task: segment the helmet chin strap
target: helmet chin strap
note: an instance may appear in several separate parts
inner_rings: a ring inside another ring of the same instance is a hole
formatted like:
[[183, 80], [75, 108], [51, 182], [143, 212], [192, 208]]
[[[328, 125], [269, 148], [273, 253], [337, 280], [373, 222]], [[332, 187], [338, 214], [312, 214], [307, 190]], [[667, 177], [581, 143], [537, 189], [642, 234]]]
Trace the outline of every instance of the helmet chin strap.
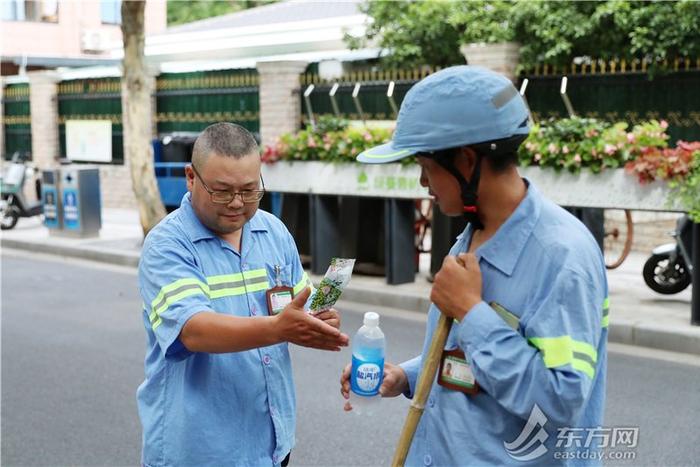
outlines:
[[480, 178], [480, 172], [482, 157], [477, 151], [476, 156], [476, 164], [472, 175], [471, 180], [467, 181], [460, 171], [454, 166], [454, 160], [456, 152], [450, 150], [450, 153], [440, 157], [435, 158], [436, 162], [451, 174], [458, 182], [460, 186], [461, 196], [463, 207], [463, 216], [466, 221], [471, 224], [474, 230], [482, 230], [484, 227], [478, 215], [478, 209], [477, 205], [478, 195], [478, 189]]

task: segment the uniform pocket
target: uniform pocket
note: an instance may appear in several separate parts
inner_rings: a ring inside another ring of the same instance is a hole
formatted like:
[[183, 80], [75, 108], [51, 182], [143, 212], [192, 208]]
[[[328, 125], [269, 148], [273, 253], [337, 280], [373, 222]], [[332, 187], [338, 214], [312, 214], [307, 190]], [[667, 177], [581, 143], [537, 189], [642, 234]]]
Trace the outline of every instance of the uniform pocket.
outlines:
[[278, 263], [266, 263], [265, 265], [271, 288], [278, 285], [292, 287], [294, 287], [292, 273], [292, 264]]

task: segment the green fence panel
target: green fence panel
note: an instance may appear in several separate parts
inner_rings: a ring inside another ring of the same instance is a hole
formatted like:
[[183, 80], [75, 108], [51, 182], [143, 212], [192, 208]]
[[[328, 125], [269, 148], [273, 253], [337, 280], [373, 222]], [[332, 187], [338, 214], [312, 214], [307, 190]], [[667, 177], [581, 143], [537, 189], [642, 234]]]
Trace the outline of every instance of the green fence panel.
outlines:
[[[366, 120], [393, 120], [396, 114], [387, 96], [390, 83], [394, 82], [393, 98], [398, 108], [409, 89], [418, 81], [432, 72], [429, 68], [418, 70], [358, 71], [344, 75], [335, 80], [324, 80], [314, 73], [309, 73], [301, 77], [301, 90], [302, 94], [313, 83], [314, 88], [309, 97], [315, 119], [321, 116], [334, 116], [335, 112], [329, 94], [335, 83], [339, 84], [335, 96], [340, 118], [352, 120], [360, 120], [361, 116], [352, 95], [357, 83], [361, 85], [357, 95], [363, 115]], [[304, 125], [308, 120], [308, 113], [306, 100], [302, 98], [302, 121]]]
[[157, 126], [159, 134], [178, 132], [200, 132], [209, 125], [223, 121], [237, 123], [254, 133], [259, 133], [259, 96], [257, 71], [253, 69], [243, 70], [224, 70], [188, 73], [170, 73], [160, 75], [157, 81]]
[[66, 157], [66, 145], [65, 124], [67, 120], [110, 120], [112, 124], [112, 164], [123, 164], [124, 159], [123, 150], [122, 110], [121, 101], [121, 78], [108, 78], [71, 80], [61, 82], [58, 87], [59, 139], [61, 157]]
[[29, 97], [29, 85], [25, 83], [20, 84], [12, 84], [6, 85], [3, 91], [3, 108], [4, 144], [3, 152], [6, 159], [10, 159], [15, 152], [31, 153], [32, 149], [30, 104]]
[[[670, 144], [674, 145], [677, 140], [696, 141], [700, 140], [700, 70], [690, 70], [657, 75], [650, 79], [646, 73], [629, 73], [582, 75], [568, 75], [567, 94], [577, 115], [602, 119], [609, 121], [624, 121], [631, 125], [652, 119], [665, 120], [669, 123]], [[521, 79], [525, 78], [529, 80], [526, 96], [535, 120], [550, 118], [561, 118], [568, 115], [560, 94], [562, 74], [557, 75], [543, 76], [524, 75]]]
[[[679, 139], [694, 141], [700, 140], [700, 64], [690, 59], [687, 63], [676, 64], [669, 72], [655, 74], [652, 79], [646, 72], [646, 64], [625, 64], [621, 61], [606, 63], [598, 62], [586, 67], [581, 65], [556, 69], [543, 65], [520, 76], [518, 87], [526, 77], [529, 82], [526, 94], [530, 106], [536, 119], [540, 120], [552, 117], [562, 118], [568, 115], [559, 92], [562, 76], [568, 75], [568, 95], [577, 114], [612, 121], [626, 121], [631, 125], [651, 119], [665, 119], [669, 124], [670, 144]], [[329, 92], [337, 81], [336, 101], [341, 118], [356, 120], [360, 119], [352, 98], [352, 92], [357, 81], [362, 84], [358, 97], [367, 120], [390, 120], [394, 118], [394, 113], [386, 94], [390, 82], [395, 81], [394, 97], [398, 107], [412, 85], [432, 72], [428, 67], [418, 70], [359, 71], [347, 74], [335, 80], [322, 80], [310, 66], [310, 73], [301, 76], [300, 93], [304, 92], [311, 83], [315, 86], [309, 98], [315, 117], [334, 114]], [[308, 120], [306, 101], [302, 98], [302, 121], [304, 125]]]

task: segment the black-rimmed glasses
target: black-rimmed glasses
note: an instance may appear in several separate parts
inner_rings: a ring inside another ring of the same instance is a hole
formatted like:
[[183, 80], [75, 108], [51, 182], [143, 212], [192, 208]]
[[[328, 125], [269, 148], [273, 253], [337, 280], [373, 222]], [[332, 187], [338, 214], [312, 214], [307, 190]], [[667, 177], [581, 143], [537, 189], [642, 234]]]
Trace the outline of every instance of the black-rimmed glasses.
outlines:
[[262, 190], [250, 190], [237, 192], [225, 191], [216, 191], [209, 189], [194, 165], [190, 164], [196, 176], [202, 184], [205, 190], [209, 193], [212, 203], [225, 205], [231, 203], [236, 196], [240, 196], [243, 203], [253, 203], [261, 200], [265, 193], [264, 179], [260, 176], [262, 186]]

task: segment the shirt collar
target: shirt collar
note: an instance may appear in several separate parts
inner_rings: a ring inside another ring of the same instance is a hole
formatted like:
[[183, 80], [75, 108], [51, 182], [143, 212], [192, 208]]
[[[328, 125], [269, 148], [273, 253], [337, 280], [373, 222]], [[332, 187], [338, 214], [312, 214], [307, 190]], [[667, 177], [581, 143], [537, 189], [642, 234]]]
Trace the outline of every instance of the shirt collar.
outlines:
[[[525, 246], [532, 233], [540, 215], [542, 199], [541, 195], [534, 185], [529, 180], [525, 179], [528, 186], [526, 196], [507, 220], [497, 231], [495, 235], [477, 249], [475, 253], [478, 258], [483, 259], [508, 276], [511, 276]], [[472, 232], [470, 224], [458, 238], [470, 239]]]
[[[188, 192], [183, 196], [180, 207], [183, 214], [182, 218], [187, 227], [187, 230], [193, 242], [205, 239], [219, 238], [214, 232], [201, 223], [194, 210], [191, 203], [191, 193]], [[265, 231], [269, 230], [265, 224], [259, 209], [254, 216], [244, 226], [244, 234], [247, 229], [254, 232]]]

